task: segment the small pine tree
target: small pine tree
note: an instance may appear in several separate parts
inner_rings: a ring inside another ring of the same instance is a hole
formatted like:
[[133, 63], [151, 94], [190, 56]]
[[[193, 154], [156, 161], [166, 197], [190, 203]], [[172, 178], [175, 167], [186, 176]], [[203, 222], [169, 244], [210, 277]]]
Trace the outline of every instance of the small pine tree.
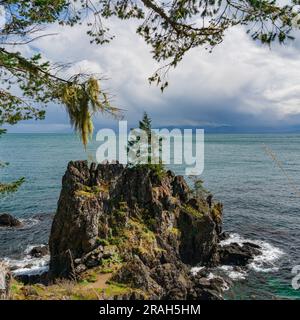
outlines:
[[[129, 166], [145, 166], [156, 172], [160, 177], [165, 170], [163, 165], [161, 159], [160, 155], [157, 156], [159, 157], [155, 162], [153, 158], [157, 151], [160, 153], [161, 149], [161, 141], [155, 134], [152, 129], [152, 120], [145, 111], [143, 117], [139, 124], [139, 130], [143, 130], [147, 135], [147, 143], [145, 144], [142, 143], [139, 131], [133, 131], [134, 139], [129, 140], [128, 147], [127, 151], [129, 155]], [[133, 162], [130, 161], [130, 153], [134, 153], [136, 155], [137, 161]]]

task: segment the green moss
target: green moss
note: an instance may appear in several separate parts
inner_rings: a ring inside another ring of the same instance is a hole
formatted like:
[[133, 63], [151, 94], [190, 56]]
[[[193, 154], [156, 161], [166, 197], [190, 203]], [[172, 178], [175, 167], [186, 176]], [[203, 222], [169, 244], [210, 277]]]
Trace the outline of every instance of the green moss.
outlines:
[[90, 273], [86, 279], [85, 280], [90, 283], [93, 283], [97, 281], [97, 274], [95, 273]]
[[216, 203], [218, 204], [215, 204], [211, 210], [211, 214], [213, 219], [215, 220], [213, 221], [221, 222], [222, 220], [222, 204], [220, 203]]
[[125, 211], [119, 210], [115, 210], [113, 213], [114, 216], [119, 220], [126, 218], [127, 214], [127, 212]]
[[123, 201], [119, 202], [119, 209], [122, 211], [127, 211], [128, 209], [128, 205], [126, 201]]
[[148, 215], [147, 217], [147, 215], [143, 215], [143, 217], [144, 221], [148, 228], [152, 231], [156, 230], [156, 226], [157, 224], [156, 219]]
[[119, 246], [123, 244], [124, 240], [125, 239], [121, 236], [117, 236], [119, 237], [111, 237], [108, 239], [109, 243], [109, 244]]
[[174, 228], [170, 228], [168, 229], [169, 233], [170, 233], [176, 236], [177, 237], [179, 237], [181, 233], [181, 232], [178, 228], [172, 227]]
[[108, 281], [108, 286], [104, 291], [105, 295], [109, 297], [116, 296], [116, 295], [120, 295], [132, 292], [133, 291], [132, 288], [129, 287], [123, 284], [114, 282]]
[[195, 209], [189, 205], [185, 205], [184, 207], [185, 211], [197, 218], [203, 218], [203, 213]]
[[78, 282], [78, 283], [83, 286], [85, 286], [89, 284], [90, 282], [85, 279], [82, 280]]
[[124, 232], [124, 236], [126, 239], [124, 242], [124, 251], [130, 250], [134, 253], [138, 255], [154, 255], [155, 248], [157, 248], [156, 237], [154, 233], [141, 221], [136, 219], [130, 219], [128, 222], [128, 226]]
[[111, 268], [103, 268], [102, 270], [101, 268], [101, 273], [106, 274], [113, 273], [113, 269]]
[[91, 186], [81, 185], [80, 189], [75, 191], [75, 195], [78, 196], [90, 198], [92, 198], [99, 194], [101, 192], [106, 192], [108, 191], [108, 187], [104, 185], [95, 186], [89, 187]]
[[75, 190], [75, 196], [88, 198], [92, 198], [95, 197], [95, 194], [91, 193], [81, 190], [77, 190], [76, 192]]
[[109, 241], [105, 239], [101, 238], [97, 238], [96, 240], [96, 244], [99, 245], [105, 246], [109, 245]]

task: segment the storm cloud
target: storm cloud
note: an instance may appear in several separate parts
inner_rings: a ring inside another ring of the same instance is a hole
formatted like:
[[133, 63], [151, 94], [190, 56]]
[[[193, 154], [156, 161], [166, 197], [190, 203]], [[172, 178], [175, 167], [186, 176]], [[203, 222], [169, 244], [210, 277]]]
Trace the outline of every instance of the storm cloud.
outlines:
[[[176, 70], [171, 70], [168, 78], [170, 85], [162, 95], [158, 87], [149, 84], [147, 79], [159, 66], [151, 57], [150, 49], [135, 32], [136, 25], [118, 21], [114, 21], [110, 27], [117, 37], [110, 44], [102, 46], [90, 45], [85, 28], [81, 26], [62, 28], [58, 26], [51, 26], [48, 31], [57, 35], [43, 38], [20, 50], [29, 55], [34, 52], [39, 51], [51, 61], [74, 63], [67, 73], [71, 74], [79, 71], [98, 73], [108, 78], [102, 85], [114, 95], [114, 104], [125, 110], [124, 114], [130, 125], [135, 125], [145, 111], [149, 112], [155, 126], [160, 127], [172, 126], [177, 127], [191, 126], [215, 129], [220, 127], [245, 129], [250, 128], [294, 128], [300, 125], [300, 46], [297, 40], [284, 46], [275, 45], [271, 48], [259, 44], [251, 40], [242, 27], [237, 27], [228, 32], [223, 42], [210, 53], [202, 48], [194, 49], [187, 54]], [[40, 122], [26, 122], [14, 127], [12, 131], [66, 131], [70, 128], [65, 111], [61, 106], [49, 105], [46, 121]], [[115, 120], [99, 114], [94, 121], [97, 128], [117, 125]]]

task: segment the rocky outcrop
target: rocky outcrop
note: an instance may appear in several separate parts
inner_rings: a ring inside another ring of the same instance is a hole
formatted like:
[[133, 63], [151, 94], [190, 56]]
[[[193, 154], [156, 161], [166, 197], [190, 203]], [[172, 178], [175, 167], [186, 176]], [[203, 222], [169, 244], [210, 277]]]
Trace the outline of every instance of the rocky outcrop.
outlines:
[[5, 213], [1, 214], [0, 215], [0, 227], [21, 227], [22, 225], [21, 221], [20, 221], [9, 214]]
[[88, 269], [106, 265], [108, 261], [117, 265], [113, 272], [112, 281], [124, 284], [137, 290], [135, 296], [163, 299], [220, 299], [220, 291], [222, 286], [220, 282], [193, 276], [189, 273], [190, 267], [199, 264], [209, 266], [217, 265], [220, 259], [231, 263], [232, 257], [228, 252], [229, 248], [219, 246], [222, 229], [222, 205], [213, 201], [211, 197], [202, 197], [193, 192], [181, 176], [176, 176], [170, 171], [164, 172], [148, 166], [124, 167], [119, 164], [88, 165], [85, 161], [69, 162], [68, 168], [63, 178], [61, 194], [58, 203], [58, 208], [53, 222], [49, 244], [50, 250], [50, 275], [52, 279], [61, 277], [78, 278]]
[[219, 261], [221, 264], [228, 265], [245, 266], [254, 259], [254, 257], [260, 254], [261, 254], [261, 250], [259, 246], [255, 244], [247, 242], [245, 242], [241, 244], [235, 243], [233, 243], [220, 247], [219, 252]]
[[46, 245], [42, 245], [34, 247], [30, 250], [29, 255], [35, 258], [40, 258], [49, 254], [49, 247]]

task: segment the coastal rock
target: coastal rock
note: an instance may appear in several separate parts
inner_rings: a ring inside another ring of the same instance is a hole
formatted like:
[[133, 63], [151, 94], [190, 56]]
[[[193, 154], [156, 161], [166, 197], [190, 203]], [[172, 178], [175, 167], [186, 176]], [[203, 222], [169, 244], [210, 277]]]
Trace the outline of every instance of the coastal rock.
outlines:
[[20, 221], [9, 214], [5, 213], [1, 214], [0, 215], [0, 227], [21, 227], [22, 225], [22, 223]]
[[175, 176], [173, 182], [172, 181], [173, 192], [173, 196], [175, 197], [179, 197], [180, 200], [185, 203], [188, 201], [190, 193], [190, 189], [187, 184], [183, 177], [184, 176]]
[[151, 270], [151, 276], [156, 282], [162, 286], [164, 292], [163, 293], [162, 299], [167, 300], [179, 300], [186, 299], [188, 290], [193, 285], [187, 275], [186, 270], [182, 269], [178, 269], [176, 265], [169, 263], [159, 265], [155, 268]]
[[49, 247], [46, 245], [40, 245], [35, 247], [30, 250], [29, 255], [35, 258], [40, 258], [49, 254]]
[[229, 237], [229, 233], [224, 231], [225, 232], [222, 232], [219, 236], [219, 241], [223, 241], [229, 239], [230, 235]]
[[215, 266], [221, 261], [241, 263], [248, 250], [253, 254], [259, 249], [246, 246], [242, 252], [237, 252], [237, 248], [220, 247], [220, 241], [223, 237], [222, 230], [222, 204], [216, 202], [204, 195], [198, 195], [191, 190], [183, 178], [169, 171], [162, 173], [148, 166], [125, 167], [117, 163], [111, 164], [88, 165], [86, 161], [70, 162], [62, 181], [62, 188], [55, 217], [52, 226], [49, 244], [50, 250], [50, 268], [49, 272], [51, 279], [60, 278], [77, 278], [80, 274], [84, 275], [91, 268], [102, 269], [113, 273], [111, 281], [132, 289], [122, 295], [117, 295], [115, 299], [130, 299], [134, 297], [160, 299], [221, 299], [222, 282], [204, 277], [196, 278], [188, 271], [194, 265]]
[[68, 277], [73, 269], [73, 260], [80, 258], [95, 248], [96, 240], [98, 236], [98, 226], [99, 218], [103, 210], [103, 203], [100, 196], [96, 197], [93, 190], [82, 186], [89, 186], [91, 177], [89, 168], [87, 162], [71, 162], [66, 173], [63, 178], [63, 188], [58, 203], [58, 209], [53, 222], [50, 236], [49, 245], [51, 254], [50, 267], [50, 271], [54, 277]]
[[180, 255], [184, 263], [194, 265], [199, 263], [203, 265], [216, 265], [217, 259], [218, 235], [216, 229], [216, 225], [210, 215], [203, 213], [198, 212], [200, 211], [183, 209], [179, 217], [179, 228], [187, 231], [182, 234], [182, 240], [180, 246]]
[[228, 245], [222, 246], [219, 250], [220, 259], [220, 263], [226, 265], [244, 266], [246, 265], [257, 255], [261, 254], [261, 249], [258, 245], [251, 243], [248, 242], [241, 245], [237, 243], [232, 243]]
[[227, 285], [223, 279], [219, 277], [214, 277], [210, 278], [204, 277], [200, 273], [191, 277], [191, 280], [193, 284], [192, 290], [189, 292], [188, 299], [195, 300], [222, 300], [222, 294]]
[[150, 271], [136, 255], [132, 260], [127, 263], [113, 276], [112, 280], [117, 282], [122, 283], [129, 285], [134, 288], [139, 289], [150, 294], [154, 298], [161, 298], [163, 293], [163, 289], [150, 275]]

